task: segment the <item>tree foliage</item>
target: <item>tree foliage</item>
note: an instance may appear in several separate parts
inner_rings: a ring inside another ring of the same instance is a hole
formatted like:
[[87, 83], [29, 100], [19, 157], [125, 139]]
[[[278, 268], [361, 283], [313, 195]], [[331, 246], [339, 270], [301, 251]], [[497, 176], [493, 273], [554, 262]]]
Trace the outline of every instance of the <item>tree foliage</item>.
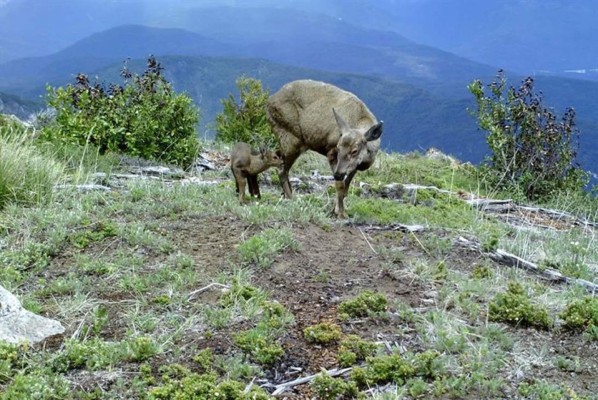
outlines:
[[506, 78], [502, 70], [499, 70], [496, 80], [487, 86], [491, 94], [486, 94], [484, 86], [480, 80], [473, 81], [468, 88], [475, 98], [477, 106], [476, 116], [480, 128], [487, 132], [486, 140], [492, 154], [486, 161], [485, 170], [490, 181], [496, 188], [520, 192], [528, 199], [533, 200], [543, 199], [559, 191], [580, 190], [587, 182], [587, 175], [575, 161], [579, 144], [579, 132], [575, 125], [575, 110], [569, 107], [560, 119], [553, 111], [542, 104], [542, 94], [534, 92], [534, 79], [530, 77], [523, 80], [519, 88], [507, 87]]
[[245, 77], [241, 77], [235, 81], [240, 95], [240, 102], [237, 102], [235, 98], [232, 94], [226, 99], [221, 100], [223, 107], [223, 111], [216, 116], [216, 139], [226, 143], [245, 142], [255, 147], [262, 147], [271, 148], [275, 146], [276, 139], [268, 122], [266, 114], [266, 106], [269, 96], [268, 90], [263, 89], [261, 81], [253, 78]]
[[124, 85], [110, 84], [107, 88], [98, 83], [92, 84], [86, 75], [82, 74], [77, 75], [75, 84], [57, 88], [48, 87], [48, 105], [56, 109], [56, 120], [54, 124], [45, 129], [42, 137], [50, 140], [81, 144], [89, 144], [97, 146], [101, 153], [113, 151], [149, 159], [154, 159], [186, 167], [192, 164], [199, 149], [196, 127], [199, 118], [198, 111], [188, 96], [175, 93], [171, 85], [162, 74], [163, 69], [153, 56], [148, 59], [146, 71], [141, 75], [131, 73], [125, 65], [120, 73], [124, 80]]

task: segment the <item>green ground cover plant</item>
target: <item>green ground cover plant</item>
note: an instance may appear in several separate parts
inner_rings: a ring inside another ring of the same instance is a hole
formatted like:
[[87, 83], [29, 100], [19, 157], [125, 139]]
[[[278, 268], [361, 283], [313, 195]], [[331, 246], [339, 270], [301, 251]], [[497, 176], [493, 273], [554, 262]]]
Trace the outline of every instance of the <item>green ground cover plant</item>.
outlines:
[[326, 344], [331, 342], [335, 342], [341, 339], [342, 335], [342, 330], [338, 325], [328, 322], [323, 322], [318, 324], [306, 327], [303, 332], [304, 332], [304, 337], [307, 342], [312, 343]]
[[352, 298], [341, 303], [338, 308], [339, 314], [344, 315], [348, 318], [365, 317], [365, 316], [374, 315], [386, 311], [387, 307], [388, 301], [385, 295], [367, 290]]
[[598, 298], [586, 296], [583, 299], [575, 300], [568, 304], [559, 316], [564, 320], [565, 327], [575, 330], [585, 330], [593, 340], [598, 340]]
[[253, 263], [259, 268], [266, 268], [270, 266], [277, 255], [285, 251], [297, 251], [298, 245], [288, 230], [282, 229], [275, 229], [269, 228], [247, 239], [239, 246], [238, 250], [243, 263]]
[[508, 283], [508, 288], [505, 292], [497, 294], [493, 300], [489, 303], [488, 315], [490, 320], [505, 322], [516, 325], [529, 326], [535, 326], [541, 328], [548, 329], [553, 323], [547, 311], [541, 305], [532, 303], [521, 284], [512, 281]]

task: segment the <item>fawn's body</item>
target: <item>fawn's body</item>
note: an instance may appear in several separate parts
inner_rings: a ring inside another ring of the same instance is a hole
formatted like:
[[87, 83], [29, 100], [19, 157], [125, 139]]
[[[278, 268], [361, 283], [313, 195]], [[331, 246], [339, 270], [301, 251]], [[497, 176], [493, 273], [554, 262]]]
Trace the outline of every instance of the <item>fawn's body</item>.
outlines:
[[236, 185], [236, 189], [239, 196], [239, 203], [245, 204], [245, 190], [246, 182], [249, 189], [250, 195], [261, 199], [257, 177], [260, 173], [271, 167], [280, 167], [282, 164], [282, 160], [275, 152], [269, 151], [255, 151], [247, 143], [239, 142], [233, 148], [231, 153], [230, 164]]

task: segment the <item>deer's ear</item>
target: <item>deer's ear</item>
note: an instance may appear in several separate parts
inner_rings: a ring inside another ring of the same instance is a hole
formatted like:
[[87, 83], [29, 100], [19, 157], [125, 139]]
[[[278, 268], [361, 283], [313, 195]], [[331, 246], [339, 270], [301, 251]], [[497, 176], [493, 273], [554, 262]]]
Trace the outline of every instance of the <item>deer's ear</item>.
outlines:
[[367, 141], [372, 141], [378, 139], [381, 135], [383, 131], [383, 121], [380, 121], [380, 122], [375, 125], [374, 125], [366, 132], [364, 136]]
[[334, 108], [332, 110], [336, 121], [341, 131], [341, 134], [350, 131], [350, 127], [347, 124], [336, 112]]

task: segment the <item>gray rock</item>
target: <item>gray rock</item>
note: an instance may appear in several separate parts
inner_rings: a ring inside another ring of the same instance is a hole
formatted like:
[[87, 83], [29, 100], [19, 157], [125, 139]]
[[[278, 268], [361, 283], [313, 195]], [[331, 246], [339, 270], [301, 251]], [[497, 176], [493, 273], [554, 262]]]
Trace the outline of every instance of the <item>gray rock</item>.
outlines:
[[18, 299], [11, 293], [0, 285], [0, 339], [12, 343], [19, 343], [23, 342], [32, 343], [38, 343], [50, 337], [64, 333], [64, 328], [60, 322], [34, 314], [24, 309]]

